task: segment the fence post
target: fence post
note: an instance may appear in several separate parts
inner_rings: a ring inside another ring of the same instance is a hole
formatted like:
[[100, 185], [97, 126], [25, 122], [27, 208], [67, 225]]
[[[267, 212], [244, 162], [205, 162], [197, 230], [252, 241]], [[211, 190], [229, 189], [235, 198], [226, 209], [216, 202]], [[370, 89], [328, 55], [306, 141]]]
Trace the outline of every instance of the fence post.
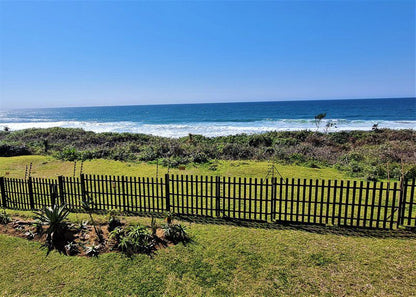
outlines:
[[54, 183], [50, 184], [49, 185], [50, 189], [51, 205], [53, 207], [55, 207], [56, 203], [56, 199], [58, 195], [57, 194], [57, 185]]
[[32, 178], [33, 177], [29, 176], [28, 181], [29, 197], [30, 204], [30, 208], [32, 211], [35, 207], [34, 206], [33, 187], [33, 183]]
[[86, 197], [85, 179], [85, 178], [84, 174], [82, 174], [80, 175], [81, 189], [81, 193], [82, 201], [86, 202], [85, 201], [87, 200]]
[[276, 220], [277, 202], [277, 177], [272, 177], [271, 184], [272, 182], [272, 187], [271, 191], [272, 197], [271, 202], [271, 220], [274, 221]]
[[167, 172], [165, 175], [165, 191], [166, 207], [166, 211], [170, 212], [170, 189], [169, 185], [170, 181], [169, 175]]
[[126, 185], [125, 185], [127, 181], [126, 180], [124, 176], [121, 176], [122, 192], [123, 208], [124, 212], [126, 212], [128, 208], [126, 205], [127, 201], [126, 203]]
[[398, 210], [397, 227], [404, 224], [404, 217], [407, 192], [407, 183], [408, 181], [402, 177], [400, 181], [400, 196]]
[[5, 188], [4, 177], [0, 177], [0, 189], [2, 197], [2, 204], [3, 208], [7, 208], [8, 207], [7, 202], [6, 193]]
[[216, 176], [216, 181], [215, 186], [216, 192], [215, 196], [216, 198], [216, 217], [219, 217], [220, 215], [220, 199], [221, 195], [220, 190], [220, 177], [218, 176]]
[[62, 176], [58, 176], [59, 195], [60, 199], [60, 203], [61, 205], [65, 205], [65, 198], [64, 181], [64, 177]]

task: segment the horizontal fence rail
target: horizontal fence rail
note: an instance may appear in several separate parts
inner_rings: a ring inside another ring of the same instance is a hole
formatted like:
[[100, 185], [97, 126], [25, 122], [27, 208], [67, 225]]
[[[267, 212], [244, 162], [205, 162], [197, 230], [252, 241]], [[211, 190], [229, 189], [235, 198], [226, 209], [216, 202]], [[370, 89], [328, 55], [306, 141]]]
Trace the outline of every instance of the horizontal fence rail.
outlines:
[[302, 179], [277, 179], [247, 178], [182, 175], [167, 175], [163, 178], [135, 177], [96, 175], [80, 175], [80, 177], [66, 177], [60, 176], [56, 179], [31, 178], [21, 179], [0, 177], [1, 205], [6, 208], [34, 210], [58, 204], [65, 204], [70, 210], [77, 211], [82, 210], [82, 201], [88, 199], [92, 200], [94, 210], [105, 211], [116, 209], [130, 213], [158, 213], [171, 212], [178, 215], [271, 222], [314, 224], [385, 229], [394, 229], [400, 226], [416, 228], [416, 219], [415, 180], [403, 180], [399, 182], [376, 182]]

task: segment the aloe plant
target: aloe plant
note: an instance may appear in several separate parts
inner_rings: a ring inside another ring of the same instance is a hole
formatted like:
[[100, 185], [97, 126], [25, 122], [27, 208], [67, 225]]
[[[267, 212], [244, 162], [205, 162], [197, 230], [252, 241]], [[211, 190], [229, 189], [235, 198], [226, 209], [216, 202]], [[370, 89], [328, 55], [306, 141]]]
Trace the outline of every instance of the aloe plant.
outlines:
[[47, 235], [46, 241], [49, 251], [55, 246], [57, 242], [64, 239], [64, 234], [68, 229], [68, 223], [67, 218], [70, 212], [67, 210], [65, 205], [59, 206], [55, 205], [55, 206], [46, 208], [40, 212], [35, 212], [35, 218], [43, 225], [48, 226], [46, 231]]

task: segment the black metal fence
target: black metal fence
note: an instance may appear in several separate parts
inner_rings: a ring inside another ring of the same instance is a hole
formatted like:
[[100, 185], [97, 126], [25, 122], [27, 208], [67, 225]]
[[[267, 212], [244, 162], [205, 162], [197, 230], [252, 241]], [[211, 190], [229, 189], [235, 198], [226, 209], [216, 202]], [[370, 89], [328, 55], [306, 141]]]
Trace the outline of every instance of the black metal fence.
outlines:
[[179, 215], [186, 215], [249, 220], [257, 221], [299, 223], [390, 229], [398, 228], [399, 226], [416, 227], [416, 217], [415, 180], [404, 180], [400, 182], [377, 182], [293, 179], [269, 179], [171, 175], [167, 175], [163, 178], [87, 175], [82, 175], [78, 178], [58, 176], [58, 179], [45, 179], [39, 178], [19, 179], [0, 177], [1, 203], [3, 207], [26, 210], [39, 209], [57, 204], [65, 204], [73, 211], [82, 210], [81, 202], [90, 197], [94, 203], [94, 209], [104, 211], [115, 209], [131, 213], [161, 213], [169, 211]]

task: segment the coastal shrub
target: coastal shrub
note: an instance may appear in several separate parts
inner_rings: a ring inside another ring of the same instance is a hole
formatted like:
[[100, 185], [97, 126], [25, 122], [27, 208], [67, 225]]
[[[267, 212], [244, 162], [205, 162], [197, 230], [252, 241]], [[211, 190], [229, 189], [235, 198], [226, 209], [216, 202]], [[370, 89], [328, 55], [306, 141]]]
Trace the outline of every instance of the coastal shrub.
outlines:
[[207, 163], [209, 160], [208, 156], [203, 152], [193, 152], [192, 154], [191, 152], [190, 158], [191, 162], [197, 163], [198, 164]]
[[252, 157], [253, 155], [253, 151], [247, 146], [242, 146], [235, 143], [229, 143], [223, 146], [221, 154], [223, 158], [228, 159], [234, 160], [239, 159], [248, 159]]
[[176, 168], [180, 165], [185, 165], [189, 163], [190, 161], [187, 157], [183, 157], [180, 156], [176, 157], [164, 158], [160, 160], [162, 166], [168, 167], [171, 168]]
[[7, 157], [25, 155], [31, 155], [31, 153], [27, 147], [23, 145], [22, 146], [6, 144], [0, 144], [0, 157]]
[[304, 155], [300, 153], [295, 153], [289, 156], [290, 161], [294, 162], [294, 163], [298, 164], [302, 163], [306, 161], [306, 159]]
[[310, 136], [309, 134], [305, 140], [305, 142], [312, 144], [314, 146], [321, 146], [325, 144], [326, 136], [325, 136], [322, 134], [311, 134]]
[[[214, 159], [233, 160], [278, 160], [289, 164], [294, 163], [303, 165], [310, 161], [316, 162], [321, 165], [333, 165], [349, 173], [354, 171], [355, 176], [365, 177], [373, 173], [376, 166], [385, 167], [386, 163], [390, 164], [403, 162], [406, 166], [416, 164], [416, 142], [413, 130], [396, 130], [380, 129], [376, 134], [372, 131], [346, 131], [326, 133], [305, 130], [301, 131], [277, 131], [251, 135], [243, 134], [215, 137], [207, 137], [192, 134], [178, 139], [167, 138], [141, 134], [125, 133], [96, 133], [79, 129], [56, 128], [32, 129], [15, 131], [4, 133], [0, 130], [0, 143], [8, 146], [0, 147], [0, 155], [6, 156], [26, 154], [42, 154], [53, 155], [58, 159], [71, 161], [78, 160], [86, 160], [102, 158], [125, 161], [139, 160], [149, 162], [164, 158], [165, 165], [173, 167], [191, 162], [198, 163], [205, 163]], [[351, 170], [350, 162], [359, 163], [362, 170]], [[401, 176], [395, 170], [390, 176]], [[47, 151], [44, 147], [47, 142]]]
[[108, 149], [99, 149], [95, 150], [87, 150], [80, 152], [80, 159], [86, 161], [84, 160], [89, 160], [103, 158], [110, 158], [111, 154], [111, 151]]
[[275, 145], [292, 146], [297, 145], [299, 142], [300, 141], [294, 138], [278, 138], [276, 139], [275, 139], [273, 144]]
[[273, 142], [271, 138], [270, 137], [263, 134], [254, 134], [249, 137], [248, 145], [252, 147], [267, 146], [271, 146]]
[[139, 160], [144, 161], [152, 161], [158, 159], [159, 156], [158, 155], [154, 148], [150, 146], [144, 146], [141, 151], [138, 157]]
[[415, 179], [416, 177], [416, 166], [411, 167], [404, 175], [405, 179]]
[[68, 161], [73, 161], [82, 159], [81, 158], [81, 154], [73, 147], [67, 147], [60, 151], [55, 155], [57, 159]]
[[109, 156], [110, 159], [118, 161], [134, 161], [136, 158], [136, 156], [128, 151], [122, 148], [119, 147], [112, 150]]
[[338, 144], [345, 144], [349, 142], [350, 134], [351, 133], [346, 131], [342, 131], [340, 132], [334, 133], [330, 133], [328, 137], [331, 142]]

